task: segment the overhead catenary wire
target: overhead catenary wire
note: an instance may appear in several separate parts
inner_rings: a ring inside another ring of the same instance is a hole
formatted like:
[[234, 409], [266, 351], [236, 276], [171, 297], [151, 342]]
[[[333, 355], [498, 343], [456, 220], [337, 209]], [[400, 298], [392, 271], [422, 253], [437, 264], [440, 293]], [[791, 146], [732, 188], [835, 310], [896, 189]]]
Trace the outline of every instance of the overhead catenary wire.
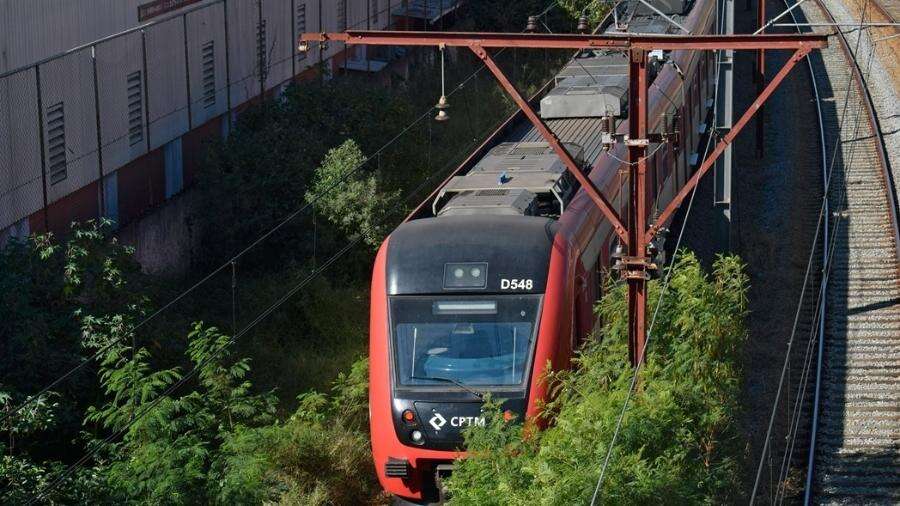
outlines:
[[[315, 205], [319, 199], [339, 186], [373, 159], [378, 159], [382, 153], [423, 120], [428, 120], [436, 107], [431, 106], [375, 152], [368, 156], [359, 164], [341, 175], [335, 182], [280, 220], [277, 224], [230, 258], [158, 309], [137, 323], [132, 330], [136, 330], [153, 320], [189, 295], [271, 236], [292, 221], [298, 216]], [[36, 393], [28, 396], [20, 405], [0, 415], [0, 424], [13, 417], [61, 384], [82, 369], [105, 354], [115, 343], [111, 342], [42, 388]], [[448, 98], [463, 89], [486, 68], [482, 63], [479, 67], [447, 93]], [[558, 3], [554, 1], [540, 15], [545, 15]], [[500, 54], [505, 50], [501, 49], [496, 55]]]
[[[838, 133], [833, 147], [832, 156], [824, 186], [823, 199], [811, 248], [799, 301], [785, 355], [785, 359], [774, 400], [762, 451], [759, 462], [749, 504], [754, 504], [757, 496], [765, 460], [770, 444], [771, 437], [774, 427], [774, 422], [783, 389], [785, 376], [789, 367], [790, 357], [799, 320], [799, 316], [806, 290], [820, 230], [822, 228], [828, 203], [829, 193], [833, 178], [834, 169], [842, 137]], [[845, 94], [840, 121], [838, 127], [839, 132], [843, 129], [847, 114], [851, 92], [853, 85], [849, 83]], [[861, 14], [860, 25], [864, 24], [869, 0], [865, 1]], [[863, 101], [859, 100], [854, 116], [858, 117], [863, 107]], [[853, 54], [857, 54], [861, 35], [857, 39]], [[855, 145], [849, 149], [855, 149]]]
[[[204, 365], [217, 358], [229, 347], [260, 323], [321, 274], [327, 270], [338, 260], [346, 254], [362, 240], [362, 235], [357, 235], [338, 251], [326, 260], [321, 266], [316, 268], [269, 306], [258, 315], [241, 330], [233, 335], [225, 346], [206, 357], [175, 383], [166, 388], [161, 394], [144, 408], [132, 416], [125, 426], [106, 437], [101, 444], [96, 445], [75, 462], [69, 466], [54, 480], [26, 504], [31, 505], [45, 498], [63, 483], [74, 473], [110, 443], [125, 434], [132, 426], [158, 406], [161, 402], [186, 383], [202, 369]], [[456, 164], [458, 160], [451, 160], [440, 170], [434, 171], [408, 194], [404, 200], [408, 202], [417, 195], [438, 176], [446, 172]], [[464, 152], [473, 147], [477, 140], [473, 140], [463, 150]]]
[[[642, 349], [632, 376], [627, 395], [619, 414], [613, 434], [607, 449], [597, 482], [591, 500], [591, 506], [596, 505], [618, 436], [621, 431], [629, 403], [635, 392], [639, 373], [644, 363], [647, 350], [652, 342], [655, 323], [667, 291], [678, 253], [689, 218], [695, 196], [699, 185], [695, 185], [691, 193], [676, 243], [675, 249], [672, 260], [667, 270], [648, 330], [647, 339]], [[718, 113], [718, 101], [721, 51], [716, 51], [716, 70], [714, 91], [712, 125], [716, 124]], [[707, 156], [712, 145], [712, 130], [711, 128], [704, 151], [704, 158]], [[724, 25], [724, 17], [716, 22], [720, 32]], [[685, 91], [682, 83], [682, 105], [684, 105]]]
[[[829, 205], [827, 197], [823, 203], [823, 248], [824, 264], [821, 270], [825, 273], [820, 283], [819, 294], [816, 304], [806, 350], [803, 362], [804, 366], [802, 370], [794, 405], [793, 424], [789, 434], [789, 450], [785, 452], [779, 476], [779, 486], [775, 496], [775, 502], [786, 487], [780, 486], [786, 482], [795, 445], [806, 394], [806, 388], [811, 375], [810, 370], [813, 358], [812, 349], [817, 344], [817, 359], [816, 390], [814, 396], [813, 419], [818, 408], [819, 386], [823, 348], [822, 338], [824, 333], [825, 293], [828, 282], [828, 273], [831, 265], [828, 244], [836, 238], [836, 228], [829, 237], [828, 230], [828, 221]], [[806, 58], [806, 64], [816, 105], [816, 115], [819, 132], [821, 173], [823, 187], [828, 177], [827, 146], [825, 138], [825, 131], [821, 105], [821, 98], [815, 78], [815, 73], [811, 59]], [[790, 14], [793, 21], [797, 21], [796, 15], [792, 11]], [[814, 441], [810, 446], [810, 459], [814, 446]], [[801, 27], [795, 27], [798, 33], [802, 32]], [[823, 189], [823, 195], [827, 196], [827, 189]], [[784, 4], [788, 7], [788, 0], [783, 0]], [[815, 248], [814, 242], [811, 248]]]
[[[130, 334], [162, 313], [202, 285], [216, 274], [230, 265], [234, 269], [238, 259], [285, 225], [302, 212], [311, 207], [324, 195], [331, 191], [374, 158], [380, 160], [381, 153], [422, 120], [428, 117], [437, 107], [432, 106], [409, 124], [403, 130], [375, 152], [367, 157], [359, 164], [341, 176], [337, 181], [296, 210], [292, 212], [278, 224], [230, 259], [159, 309], [141, 321], [130, 329]], [[99, 349], [93, 354], [33, 395], [29, 396], [27, 400], [14, 409], [5, 411], [0, 423], [16, 415], [28, 406], [37, 401], [61, 383], [102, 355], [123, 338], [117, 338]], [[235, 333], [229, 343], [253, 327], [300, 289], [296, 288], [254, 320], [241, 333]], [[335, 255], [302, 282], [303, 286], [324, 270], [362, 239], [358, 237]], [[97, 452], [97, 448], [80, 459], [66, 470], [65, 474], [41, 495], [44, 496]], [[463, 88], [487, 67], [482, 63], [477, 69], [452, 90], [448, 95], [452, 95]], [[413, 191], [413, 196], [439, 172], [433, 173]], [[557, 5], [558, 1], [554, 0], [539, 15], [544, 16]], [[124, 432], [120, 431], [106, 439], [111, 440]], [[473, 137], [468, 149], [476, 142], [478, 137]], [[232, 324], [236, 327], [236, 318], [233, 313]], [[175, 387], [180, 386], [187, 378], [183, 378]], [[136, 421], [139, 417], [133, 419], [129, 426]], [[505, 48], [497, 52], [499, 56]]]

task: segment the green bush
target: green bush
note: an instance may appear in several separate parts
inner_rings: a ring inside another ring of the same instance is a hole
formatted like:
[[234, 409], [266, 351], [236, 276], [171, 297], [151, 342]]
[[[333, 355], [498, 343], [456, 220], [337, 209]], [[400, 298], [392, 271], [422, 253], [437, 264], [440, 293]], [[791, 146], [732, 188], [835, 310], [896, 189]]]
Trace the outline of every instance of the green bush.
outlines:
[[368, 175], [356, 169], [364, 163], [366, 159], [359, 146], [354, 140], [348, 139], [344, 143], [328, 152], [319, 168], [315, 172], [311, 189], [306, 192], [306, 201], [315, 206], [316, 210], [343, 232], [351, 237], [360, 236], [365, 243], [374, 248], [378, 247], [387, 234], [388, 224], [386, 218], [392, 207], [398, 204], [401, 191], [385, 192], [380, 189], [379, 174], [373, 173]]
[[[740, 376], [739, 353], [744, 342], [747, 278], [737, 257], [721, 257], [715, 262], [712, 275], [707, 277], [695, 256], [686, 252], [677, 263], [648, 345], [647, 360], [612, 454], [599, 499], [602, 504], [721, 504], [738, 491], [743, 442], [736, 425]], [[591, 499], [619, 415], [630, 386], [631, 370], [627, 362], [627, 312], [624, 286], [614, 286], [596, 308], [603, 319], [602, 340], [590, 340], [579, 353], [574, 370], [554, 373], [548, 378], [557, 397], [546, 406], [545, 413], [553, 413], [551, 428], [541, 432], [518, 423], [506, 423], [495, 410], [486, 429], [473, 428], [466, 436], [471, 458], [460, 461], [448, 484], [455, 504], [584, 504]], [[651, 282], [649, 307], [654, 308], [660, 291], [659, 282]]]
[[331, 395], [310, 391], [300, 396], [298, 410], [285, 422], [236, 434], [223, 443], [223, 465], [220, 480], [222, 487], [218, 500], [223, 503], [258, 503], [264, 501], [295, 505], [350, 505], [370, 503], [379, 499], [381, 492], [376, 480], [370, 450], [368, 431], [368, 363], [365, 358], [354, 363], [349, 374], [341, 374], [334, 384]]

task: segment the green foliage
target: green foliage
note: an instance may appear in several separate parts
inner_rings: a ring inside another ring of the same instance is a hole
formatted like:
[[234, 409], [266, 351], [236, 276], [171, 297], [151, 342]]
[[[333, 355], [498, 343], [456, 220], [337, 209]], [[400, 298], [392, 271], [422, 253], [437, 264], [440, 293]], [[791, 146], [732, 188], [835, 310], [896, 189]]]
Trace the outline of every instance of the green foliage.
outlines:
[[[96, 423], [112, 431], [124, 431], [121, 442], [107, 449], [111, 460], [106, 478], [109, 487], [124, 499], [148, 503], [187, 504], [206, 502], [219, 493], [215, 469], [221, 466], [220, 445], [248, 427], [266, 426], [274, 421], [275, 399], [272, 393], [254, 394], [246, 376], [250, 369], [248, 360], [234, 358], [230, 346], [231, 339], [214, 328], [197, 323], [189, 335], [188, 355], [197, 372], [198, 388], [179, 397], [166, 396], [166, 389], [182, 377], [177, 369], [154, 370], [149, 363], [149, 352], [144, 348], [133, 349], [119, 341], [108, 350], [101, 365], [100, 377], [108, 399], [104, 407], [88, 409], [85, 423]], [[107, 335], [112, 338], [119, 330], [117, 319], [111, 321], [90, 321], [90, 328], [94, 333], [99, 328], [114, 328]]]
[[[737, 257], [720, 257], [715, 263], [712, 276], [708, 278], [693, 255], [686, 252], [677, 263], [648, 346], [647, 363], [642, 370], [640, 386], [631, 401], [607, 471], [600, 501], [604, 504], [716, 504], [727, 502], [738, 490], [743, 443], [735, 422], [739, 406], [739, 353], [745, 339], [744, 320], [746, 309], [747, 278]], [[486, 429], [473, 428], [467, 436], [471, 457], [460, 462], [449, 483], [455, 504], [584, 504], [590, 500], [622, 406], [630, 386], [631, 370], [627, 363], [627, 312], [623, 286], [614, 286], [597, 307], [604, 322], [601, 341], [589, 341], [579, 353], [575, 370], [554, 373], [548, 379], [557, 395], [548, 405], [545, 413], [556, 413], [551, 427], [543, 433], [503, 420], [496, 410]], [[654, 307], [659, 296], [659, 284], [652, 282], [649, 307]]]
[[[0, 251], [0, 355], [9, 359], [0, 361], [0, 382], [12, 396], [11, 405], [19, 405], [27, 399], [25, 394], [34, 392], [84, 360], [89, 339], [81, 333], [81, 319], [87, 315], [131, 311], [145, 304], [140, 294], [143, 280], [130, 249], [111, 236], [108, 220], [75, 224], [63, 242], [50, 234], [32, 236], [25, 241], [11, 241]], [[91, 367], [80, 370], [59, 386], [55, 393], [27, 409], [16, 418], [17, 423], [37, 415], [34, 410], [52, 405], [53, 429], [42, 431], [20, 431], [6, 427], [18, 456], [23, 459], [33, 456], [38, 463], [51, 457], [58, 458], [69, 451], [80, 430], [84, 410], [98, 395]]]
[[364, 358], [354, 363], [349, 374], [341, 374], [334, 384], [331, 395], [312, 391], [301, 395], [297, 411], [284, 423], [236, 433], [223, 444], [223, 463], [218, 500], [223, 503], [248, 503], [266, 500], [282, 504], [301, 505], [362, 504], [371, 502], [380, 492], [371, 460], [368, 433], [368, 363]]
[[[17, 451], [16, 444], [17, 438], [30, 436], [39, 437], [48, 435], [57, 426], [57, 412], [60, 404], [53, 400], [59, 397], [55, 392], [42, 396], [16, 415], [11, 414], [12, 408], [23, 401], [4, 391], [0, 391], [0, 412], [13, 415], [3, 423], [1, 432], [6, 432], [6, 437], [0, 440], [0, 504], [24, 504], [34, 498], [35, 491], [44, 490], [62, 474], [66, 467], [60, 462], [35, 463], [28, 455]], [[80, 469], [64, 480], [56, 490], [46, 498], [45, 502], [73, 504], [79, 503], [104, 504], [108, 498], [108, 491], [99, 478], [104, 470], [102, 466], [89, 466], [88, 468]]]
[[598, 22], [611, 10], [612, 2], [605, 0], [559, 0], [559, 6], [571, 17], [577, 19], [583, 13], [587, 15], [590, 22], [594, 23]]
[[360, 235], [367, 245], [375, 248], [379, 246], [387, 231], [386, 216], [399, 201], [400, 191], [386, 192], [380, 190], [379, 177], [377, 173], [367, 173], [362, 167], [367, 159], [355, 141], [349, 139], [336, 148], [329, 150], [320, 167], [316, 170], [311, 189], [306, 192], [306, 201], [315, 206], [317, 211], [334, 224], [344, 233], [352, 237]]
[[[281, 98], [250, 109], [241, 115], [228, 138], [211, 145], [199, 175], [200, 211], [196, 215], [204, 250], [211, 253], [203, 260], [210, 265], [219, 264], [302, 205], [317, 168], [330, 149], [353, 137], [361, 140], [360, 149], [372, 153], [413, 119], [407, 103], [394, 100], [387, 90], [371, 86], [361, 86], [345, 78], [324, 83], [308, 82], [290, 86]], [[312, 254], [311, 246], [314, 242], [309, 212], [289, 224], [279, 236], [279, 241], [266, 244], [266, 259], [291, 258], [304, 259]], [[329, 240], [330, 230], [319, 230], [317, 240], [320, 246]], [[381, 163], [391, 163], [393, 154], [387, 152]]]

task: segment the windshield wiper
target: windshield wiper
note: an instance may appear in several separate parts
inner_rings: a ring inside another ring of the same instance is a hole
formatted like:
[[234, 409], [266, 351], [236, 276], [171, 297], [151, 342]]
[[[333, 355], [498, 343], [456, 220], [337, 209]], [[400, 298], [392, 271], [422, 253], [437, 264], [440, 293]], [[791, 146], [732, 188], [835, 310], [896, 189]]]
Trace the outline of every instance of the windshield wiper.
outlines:
[[480, 399], [484, 400], [484, 394], [472, 388], [453, 378], [448, 377], [432, 376], [411, 376], [411, 379], [422, 380], [433, 380], [451, 383], [463, 389], [472, 394]]

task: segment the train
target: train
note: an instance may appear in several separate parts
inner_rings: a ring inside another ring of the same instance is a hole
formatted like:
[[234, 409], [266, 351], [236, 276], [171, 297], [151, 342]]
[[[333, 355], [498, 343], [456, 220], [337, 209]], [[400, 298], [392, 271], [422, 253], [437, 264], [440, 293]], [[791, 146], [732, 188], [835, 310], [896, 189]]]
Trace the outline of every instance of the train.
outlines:
[[[370, 421], [372, 454], [380, 485], [401, 504], [441, 503], [445, 499], [442, 481], [452, 473], [454, 460], [465, 456], [463, 432], [468, 426], [485, 424], [483, 397], [488, 393], [502, 402], [504, 416], [533, 420], [548, 392], [543, 378], [547, 369], [566, 369], [581, 342], [599, 326], [593, 310], [618, 242], [610, 224], [521, 111], [511, 116], [384, 240], [375, 258], [371, 284], [370, 323]], [[532, 100], [541, 117], [624, 217], [628, 201], [627, 150], [615, 137], [628, 131], [628, 59], [624, 53], [602, 49], [580, 50]], [[648, 147], [647, 191], [652, 213], [669, 203], [701, 161], [701, 145], [710, 133], [715, 89], [715, 55], [707, 51], [654, 51], [649, 55], [648, 132], [664, 134], [665, 141]], [[716, 14], [713, 0], [648, 0], [653, 9], [636, 0], [624, 0], [600, 24], [597, 32], [671, 34], [680, 31], [667, 17], [696, 34], [714, 33]]]

